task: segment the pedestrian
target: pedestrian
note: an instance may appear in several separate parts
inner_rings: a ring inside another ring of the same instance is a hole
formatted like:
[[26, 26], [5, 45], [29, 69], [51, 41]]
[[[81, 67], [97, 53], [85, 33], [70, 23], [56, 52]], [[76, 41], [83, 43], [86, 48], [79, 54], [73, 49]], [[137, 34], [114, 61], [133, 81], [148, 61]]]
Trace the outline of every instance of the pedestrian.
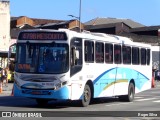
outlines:
[[4, 68], [3, 67], [1, 74], [1, 78], [2, 84], [3, 86], [5, 79], [6, 81], [5, 87], [6, 85], [7, 87], [8, 81], [7, 75], [8, 71], [8, 67]]
[[3, 83], [2, 78], [2, 74], [3, 68], [0, 68], [1, 69], [0, 72], [0, 83], [2, 86]]
[[9, 68], [7, 67], [6, 66], [5, 71], [6, 82], [6, 86], [8, 86], [8, 80]]

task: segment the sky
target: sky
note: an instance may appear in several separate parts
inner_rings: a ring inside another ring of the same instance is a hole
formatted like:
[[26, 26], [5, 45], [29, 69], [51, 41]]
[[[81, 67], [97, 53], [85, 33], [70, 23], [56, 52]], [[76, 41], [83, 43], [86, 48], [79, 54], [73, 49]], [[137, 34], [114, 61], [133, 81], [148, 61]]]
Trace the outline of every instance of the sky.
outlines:
[[75, 15], [73, 16], [79, 17], [80, 5], [80, 1], [81, 1], [81, 22], [84, 23], [98, 17], [107, 18], [107, 17], [114, 18], [129, 19], [147, 26], [153, 26], [160, 25], [160, 0], [15, 0], [10, 0], [10, 8], [11, 12], [10, 12], [12, 17], [25, 16], [32, 18], [44, 19], [65, 20], [70, 20], [75, 18], [68, 16], [69, 15]]

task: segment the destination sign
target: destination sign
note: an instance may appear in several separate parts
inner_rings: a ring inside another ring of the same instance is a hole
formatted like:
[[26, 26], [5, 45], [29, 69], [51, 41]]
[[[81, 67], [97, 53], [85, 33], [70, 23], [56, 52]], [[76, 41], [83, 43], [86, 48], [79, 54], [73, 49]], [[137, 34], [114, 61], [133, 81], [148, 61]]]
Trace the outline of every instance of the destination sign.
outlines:
[[67, 40], [67, 38], [66, 33], [62, 32], [21, 32], [19, 35], [18, 40]]

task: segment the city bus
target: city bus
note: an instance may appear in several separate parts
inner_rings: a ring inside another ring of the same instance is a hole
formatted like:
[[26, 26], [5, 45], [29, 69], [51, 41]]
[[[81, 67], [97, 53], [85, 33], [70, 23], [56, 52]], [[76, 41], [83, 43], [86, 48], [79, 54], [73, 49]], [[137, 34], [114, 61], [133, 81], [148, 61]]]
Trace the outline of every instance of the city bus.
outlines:
[[21, 96], [34, 99], [36, 100], [38, 105], [43, 105], [47, 104], [51, 100], [66, 100], [77, 101], [77, 104], [84, 107], [88, 106], [94, 98], [115, 97], [119, 98], [121, 100], [130, 102], [134, 100], [134, 96], [135, 94], [151, 88], [152, 70], [152, 59], [151, 46], [147, 44], [133, 42], [130, 38], [123, 37], [114, 35], [110, 35], [102, 33], [93, 33], [88, 31], [78, 32], [67, 29], [52, 30], [42, 29], [35, 29], [33, 30], [27, 30], [20, 32], [18, 38], [16, 48], [15, 73], [14, 76], [14, 96]]

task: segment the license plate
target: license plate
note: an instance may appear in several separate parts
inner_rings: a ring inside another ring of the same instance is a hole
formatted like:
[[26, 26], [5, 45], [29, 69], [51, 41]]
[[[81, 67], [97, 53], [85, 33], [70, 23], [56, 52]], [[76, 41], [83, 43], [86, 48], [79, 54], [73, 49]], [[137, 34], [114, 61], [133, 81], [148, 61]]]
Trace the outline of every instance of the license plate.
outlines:
[[40, 91], [32, 91], [31, 94], [38, 95], [42, 94], [41, 93]]

